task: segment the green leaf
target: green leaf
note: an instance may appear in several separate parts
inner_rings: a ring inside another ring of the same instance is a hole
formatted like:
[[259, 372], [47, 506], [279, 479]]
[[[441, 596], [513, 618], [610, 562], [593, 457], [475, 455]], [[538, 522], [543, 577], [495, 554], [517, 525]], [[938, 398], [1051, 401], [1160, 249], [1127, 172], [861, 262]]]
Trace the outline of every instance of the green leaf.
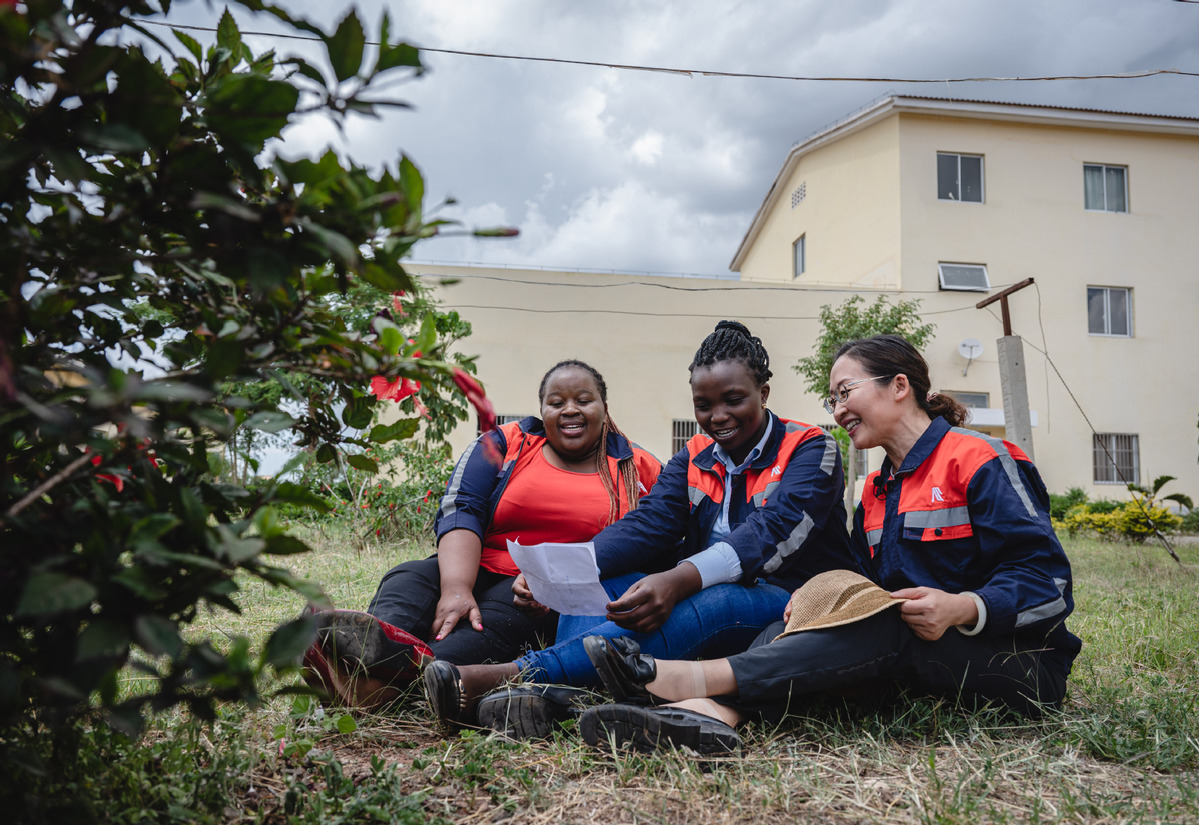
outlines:
[[272, 633], [264, 648], [262, 656], [265, 662], [276, 668], [291, 666], [298, 663], [315, 638], [315, 622], [309, 614], [280, 626]]
[[[310, 552], [311, 548], [306, 544], [293, 536], [285, 535], [279, 535], [267, 538], [263, 553], [267, 555], [292, 555]], [[322, 501], [325, 510], [330, 509]]]
[[420, 418], [414, 419], [402, 419], [388, 425], [378, 424], [371, 428], [369, 435], [370, 441], [381, 444], [400, 439], [407, 439], [413, 437], [419, 430]]
[[295, 425], [295, 421], [289, 414], [279, 411], [264, 411], [253, 414], [242, 426], [266, 432], [273, 433], [288, 429]]
[[381, 349], [389, 355], [396, 355], [406, 340], [402, 332], [392, 323], [382, 318], [375, 319], [375, 325], [379, 333], [378, 342]]
[[57, 572], [44, 572], [31, 575], [13, 613], [17, 616], [47, 616], [79, 609], [88, 605], [98, 594], [97, 589], [90, 583], [80, 578]]
[[372, 285], [387, 292], [410, 289], [410, 285], [406, 280], [402, 272], [393, 272], [373, 262], [368, 261], [363, 263], [359, 271], [362, 278]]
[[175, 29], [172, 31], [177, 40], [192, 54], [196, 61], [197, 65], [201, 64], [203, 60], [203, 50], [199, 42], [187, 34], [179, 30]]
[[406, 153], [401, 159], [399, 170], [400, 178], [399, 182], [410, 209], [414, 215], [419, 216], [422, 208], [424, 189], [423, 175]]
[[347, 457], [347, 461], [353, 468], [374, 474], [378, 472], [378, 463], [374, 460], [367, 457], [361, 454], [353, 454]]
[[128, 628], [122, 623], [97, 619], [89, 622], [80, 634], [76, 645], [76, 662], [98, 659], [122, 658], [127, 654], [130, 641]]
[[406, 43], [399, 43], [392, 45], [382, 44], [376, 63], [375, 71], [379, 73], [398, 67], [409, 67], [423, 69], [418, 49]]
[[349, 714], [343, 714], [337, 718], [335, 725], [338, 731], [342, 734], [349, 734], [357, 731], [357, 725], [355, 719]]
[[241, 54], [242, 43], [239, 31], [235, 21], [227, 6], [220, 19], [217, 29], [217, 45], [228, 50], [233, 55]]
[[201, 387], [180, 381], [166, 380], [157, 380], [143, 383], [136, 387], [131, 394], [132, 399], [142, 401], [166, 401], [170, 402], [199, 401], [207, 401], [213, 397], [213, 393]]
[[329, 463], [335, 461], [337, 457], [337, 450], [332, 444], [321, 444], [316, 453], [316, 458], [319, 463]]
[[177, 624], [164, 617], [155, 615], [139, 616], [134, 625], [136, 642], [150, 654], [156, 656], [167, 656], [173, 659], [179, 656], [184, 645]]
[[341, 82], [357, 75], [361, 67], [365, 42], [364, 28], [355, 10], [351, 10], [341, 22], [334, 35], [326, 40], [330, 62], [336, 77]]
[[359, 430], [364, 429], [370, 425], [373, 415], [373, 399], [365, 396], [357, 396], [349, 400], [342, 413], [342, 419], [349, 427]]
[[315, 509], [323, 513], [328, 512], [330, 508], [326, 501], [303, 485], [290, 482], [281, 482], [276, 485], [272, 498], [278, 502], [294, 504]]
[[272, 137], [276, 137], [286, 125], [298, 102], [299, 90], [289, 83], [256, 75], [235, 74], [223, 79], [204, 99], [205, 115], [210, 127], [228, 140], [258, 145]]

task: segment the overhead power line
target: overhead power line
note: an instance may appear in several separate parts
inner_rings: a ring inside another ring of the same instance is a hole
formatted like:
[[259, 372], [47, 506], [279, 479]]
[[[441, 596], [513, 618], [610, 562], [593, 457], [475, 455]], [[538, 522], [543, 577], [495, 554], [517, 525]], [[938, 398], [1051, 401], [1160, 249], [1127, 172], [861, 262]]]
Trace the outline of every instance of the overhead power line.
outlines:
[[[904, 83], [923, 84], [977, 82], [1013, 82], [1118, 79], [1136, 79], [1164, 75], [1199, 77], [1199, 73], [1172, 68], [1154, 69], [1130, 72], [1082, 75], [1004, 76], [979, 76], [928, 78], [908, 78], [873, 76], [837, 76], [791, 75], [697, 69], [617, 63], [524, 55], [518, 55], [416, 46], [423, 52], [489, 59], [573, 65], [600, 68], [673, 74], [688, 77], [708, 77], [823, 82]], [[241, 31], [242, 36], [251, 36], [320, 42], [318, 37], [259, 31]], [[168, 23], [162, 21], [140, 20], [137, 22], [174, 29], [215, 33], [217, 28], [211, 27]], [[366, 41], [367, 45], [380, 46], [378, 41]]]

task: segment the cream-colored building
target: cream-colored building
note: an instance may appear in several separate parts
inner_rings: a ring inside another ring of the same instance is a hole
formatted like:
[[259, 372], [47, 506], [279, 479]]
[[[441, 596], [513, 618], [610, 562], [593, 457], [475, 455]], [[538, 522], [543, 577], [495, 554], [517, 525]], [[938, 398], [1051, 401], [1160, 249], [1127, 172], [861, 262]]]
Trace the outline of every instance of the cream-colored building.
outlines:
[[[501, 416], [537, 412], [536, 388], [544, 370], [561, 358], [581, 357], [605, 373], [613, 416], [625, 432], [665, 461], [692, 420], [687, 367], [699, 342], [721, 318], [739, 318], [762, 338], [773, 358], [772, 410], [817, 424], [831, 423], [816, 395], [805, 393], [791, 365], [812, 352], [821, 304], [837, 305], [852, 296], [920, 299], [922, 316], [937, 327], [927, 351], [935, 387], [961, 394], [975, 408], [973, 426], [995, 434], [1005, 434], [996, 341], [1003, 333], [999, 303], [977, 310], [976, 303], [1028, 278], [1035, 282], [1008, 298], [1012, 332], [1022, 338], [1035, 458], [1051, 492], [1082, 486], [1092, 498], [1125, 498], [1120, 473], [1145, 485], [1162, 473], [1179, 477], [1166, 490], [1199, 495], [1199, 194], [1199, 119], [1010, 104], [889, 96], [793, 146], [732, 259], [730, 280], [412, 264], [408, 268], [433, 283], [448, 275], [457, 283], [438, 287], [442, 300], [475, 326], [463, 349], [479, 355], [479, 374]], [[463, 426], [451, 440], [462, 449], [475, 432]], [[877, 449], [865, 458], [872, 469], [882, 460]], [[1117, 473], [1102, 445], [1117, 457]]]

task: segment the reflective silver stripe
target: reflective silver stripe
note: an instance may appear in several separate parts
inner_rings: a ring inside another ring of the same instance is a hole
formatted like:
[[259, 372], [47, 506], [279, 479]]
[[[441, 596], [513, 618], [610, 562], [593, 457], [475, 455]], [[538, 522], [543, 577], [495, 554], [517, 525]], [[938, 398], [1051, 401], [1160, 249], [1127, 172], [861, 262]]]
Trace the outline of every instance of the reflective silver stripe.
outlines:
[[804, 542], [814, 526], [814, 521], [806, 512], [802, 520], [785, 540], [776, 545], [777, 553], [763, 565], [763, 571], [767, 574], [772, 573], [778, 569], [786, 558], [797, 550]]
[[[1063, 596], [1051, 602], [1032, 608], [1017, 615], [1014, 628], [1017, 628], [1059, 615], [1066, 609], [1066, 604]], [[1061, 579], [1055, 578], [1054, 584], [1063, 595], [1068, 581]]]
[[689, 486], [688, 491], [688, 499], [693, 507], [699, 506], [707, 496], [701, 489], [695, 486]]
[[765, 500], [770, 497], [781, 482], [777, 481], [772, 481], [761, 491], [753, 496], [753, 500], [756, 507], [761, 508]]
[[463, 474], [472, 454], [478, 447], [482, 436], [472, 441], [457, 464], [449, 482], [446, 492], [441, 501], [441, 513], [443, 518], [453, 515], [457, 510], [457, 501], [461, 486]]
[[836, 461], [839, 454], [839, 446], [834, 438], [831, 434], [826, 432], [823, 437], [825, 441], [825, 451], [821, 461], [820, 468], [826, 475], [831, 475], [836, 465]]
[[807, 428], [802, 426], [798, 423], [793, 421], [787, 421], [785, 427], [785, 433], [791, 433], [800, 431]]
[[883, 532], [882, 528], [866, 531], [866, 538], [869, 545], [873, 546], [877, 545], [881, 538]]
[[957, 507], [926, 511], [912, 511], [904, 514], [904, 526], [923, 529], [952, 527], [970, 524], [968, 508], [964, 506]]
[[984, 434], [979, 432], [963, 428], [953, 427], [953, 432], [978, 438], [989, 444], [998, 455], [1002, 466], [1030, 516], [1035, 518], [1038, 514], [1031, 498], [1022, 480], [1016, 465], [1016, 460], [1011, 454], [1002, 440]]

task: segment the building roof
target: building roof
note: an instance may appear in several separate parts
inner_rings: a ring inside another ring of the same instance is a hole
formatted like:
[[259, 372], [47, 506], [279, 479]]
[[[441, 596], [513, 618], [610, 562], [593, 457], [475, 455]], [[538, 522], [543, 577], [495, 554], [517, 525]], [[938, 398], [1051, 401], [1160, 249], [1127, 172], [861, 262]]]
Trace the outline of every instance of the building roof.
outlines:
[[1015, 122], [1084, 128], [1199, 136], [1199, 117], [1147, 114], [1049, 105], [888, 94], [794, 144], [755, 215], [729, 266], [730, 270], [739, 272], [745, 257], [777, 201], [783, 196], [782, 188], [803, 156], [826, 144], [834, 142], [895, 114], [909, 114]]

